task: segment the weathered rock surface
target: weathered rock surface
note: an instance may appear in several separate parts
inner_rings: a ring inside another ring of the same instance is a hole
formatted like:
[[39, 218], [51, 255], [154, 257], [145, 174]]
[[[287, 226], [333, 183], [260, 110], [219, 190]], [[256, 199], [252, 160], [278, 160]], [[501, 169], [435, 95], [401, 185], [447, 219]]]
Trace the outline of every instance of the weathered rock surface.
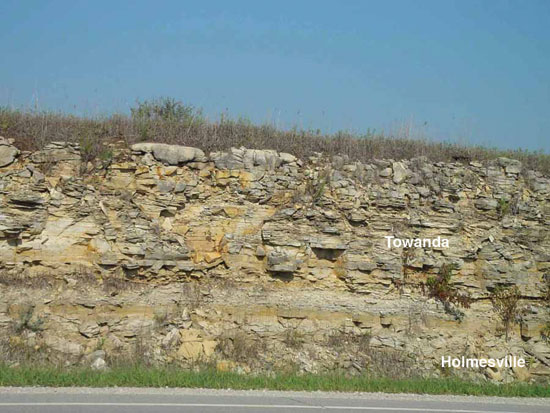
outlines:
[[7, 166], [14, 162], [19, 153], [19, 151], [16, 147], [12, 146], [10, 141], [0, 136], [0, 168]]
[[138, 153], [152, 153], [156, 160], [172, 165], [177, 165], [195, 161], [196, 162], [202, 162], [206, 160], [204, 152], [202, 150], [195, 148], [176, 145], [171, 145], [159, 143], [140, 143], [132, 145], [132, 151]]
[[[200, 149], [155, 143], [139, 143], [128, 150], [116, 146], [113, 161], [106, 169], [94, 168], [84, 176], [79, 145], [55, 141], [27, 157], [6, 156], [13, 146], [0, 140], [0, 170], [0, 333], [6, 332], [25, 315], [22, 304], [32, 302], [33, 315], [14, 344], [44, 348], [52, 358], [58, 353], [77, 363], [84, 357], [97, 369], [107, 368], [109, 357], [135, 348], [146, 337], [151, 346], [145, 356], [157, 362], [193, 363], [216, 356], [223, 368], [248, 369], [246, 358], [239, 357], [240, 351], [260, 358], [259, 368], [275, 368], [285, 359], [307, 372], [340, 367], [357, 372], [374, 365], [376, 358], [372, 353], [362, 360], [335, 345], [366, 336], [368, 342], [353, 341], [357, 346], [415, 356], [416, 370], [438, 375], [434, 365], [444, 356], [458, 356], [457, 349], [471, 355], [508, 354], [534, 359], [529, 371], [475, 372], [495, 380], [536, 380], [550, 376], [550, 347], [541, 333], [550, 316], [543, 300], [550, 273], [550, 178], [535, 171], [524, 171], [520, 162], [504, 158], [484, 163], [430, 163], [421, 158], [401, 161], [379, 160], [366, 164], [335, 156], [331, 163], [320, 155], [303, 162], [290, 154], [241, 148], [205, 155]], [[452, 284], [474, 299], [460, 318], [421, 292], [428, 276], [437, 274], [444, 264], [453, 264]], [[505, 340], [488, 297], [496, 286], [519, 285], [525, 309], [521, 324], [513, 325], [510, 342]], [[386, 248], [386, 235], [402, 239], [447, 237], [451, 248]], [[247, 346], [259, 340], [265, 343], [256, 351]], [[92, 358], [99, 345], [105, 353]]]

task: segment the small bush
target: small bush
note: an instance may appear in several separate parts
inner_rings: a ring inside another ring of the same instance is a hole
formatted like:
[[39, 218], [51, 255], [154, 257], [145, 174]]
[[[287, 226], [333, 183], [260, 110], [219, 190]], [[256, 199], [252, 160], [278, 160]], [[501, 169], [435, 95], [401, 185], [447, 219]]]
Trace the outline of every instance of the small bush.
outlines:
[[519, 302], [521, 295], [519, 288], [517, 286], [507, 287], [497, 286], [491, 294], [490, 298], [495, 311], [501, 320], [505, 333], [506, 340], [508, 340], [510, 328], [513, 324], [517, 324], [520, 322], [521, 310], [519, 306]]
[[460, 293], [458, 289], [450, 283], [453, 270], [457, 269], [455, 265], [451, 264], [443, 264], [441, 267], [437, 276], [429, 276], [426, 282], [427, 293], [430, 298], [434, 298], [442, 303], [447, 313], [453, 315], [457, 320], [461, 321], [464, 315], [459, 309], [453, 306], [453, 304], [459, 307], [469, 308], [471, 301], [469, 294]]
[[501, 218], [507, 215], [510, 211], [510, 203], [509, 201], [502, 198], [498, 199], [497, 212]]
[[165, 326], [167, 323], [169, 318], [169, 314], [167, 310], [165, 309], [157, 309], [154, 314], [153, 318], [156, 326], [158, 327], [156, 328], [161, 328]]
[[133, 119], [141, 121], [162, 121], [181, 122], [185, 124], [202, 123], [204, 120], [201, 109], [198, 109], [191, 105], [184, 105], [183, 103], [168, 97], [161, 97], [163, 98], [141, 101], [143, 102], [138, 101], [136, 107], [131, 108], [131, 114]]
[[286, 330], [284, 338], [284, 343], [289, 347], [294, 349], [298, 349], [302, 348], [305, 340], [304, 336], [301, 332], [294, 328], [290, 328]]
[[14, 329], [16, 333], [20, 333], [26, 330], [30, 331], [35, 332], [42, 330], [43, 325], [45, 321], [40, 317], [34, 317], [34, 305], [25, 305], [22, 309], [19, 314], [19, 319], [15, 322]]
[[158, 99], [138, 101], [136, 106], [131, 109], [131, 117], [135, 124], [138, 134], [140, 140], [146, 140], [156, 138], [156, 130], [160, 128], [177, 128], [178, 126], [186, 128], [203, 124], [205, 120], [200, 109], [198, 109], [191, 105], [186, 105], [171, 98], [164, 97]]
[[362, 334], [353, 334], [349, 332], [339, 330], [334, 332], [327, 337], [327, 346], [339, 352], [341, 351], [357, 349], [361, 350], [365, 350], [369, 348], [371, 337], [371, 333], [365, 332]]
[[230, 360], [238, 362], [242, 362], [250, 365], [259, 362], [260, 356], [265, 349], [265, 342], [251, 337], [244, 332], [239, 330], [227, 331], [222, 337], [221, 335], [217, 349], [218, 348], [222, 355]]

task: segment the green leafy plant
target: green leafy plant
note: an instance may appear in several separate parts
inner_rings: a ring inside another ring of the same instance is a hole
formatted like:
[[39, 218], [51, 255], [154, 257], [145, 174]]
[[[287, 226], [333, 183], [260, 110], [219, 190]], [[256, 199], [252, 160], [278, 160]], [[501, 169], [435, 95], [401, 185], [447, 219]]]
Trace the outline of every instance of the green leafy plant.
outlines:
[[191, 105], [185, 105], [181, 102], [168, 97], [162, 97], [162, 98], [150, 100], [138, 101], [136, 107], [131, 108], [131, 117], [137, 120], [181, 122], [187, 124], [204, 122], [204, 118], [201, 110]]
[[135, 129], [140, 140], [161, 139], [163, 135], [181, 134], [182, 128], [189, 133], [192, 128], [201, 127], [206, 121], [201, 110], [191, 105], [186, 105], [181, 102], [169, 97], [162, 97], [157, 99], [137, 101], [136, 106], [131, 109], [131, 118]]
[[425, 286], [425, 291], [430, 298], [434, 298], [442, 303], [447, 313], [453, 315], [457, 320], [461, 321], [465, 314], [456, 307], [469, 308], [471, 301], [469, 294], [461, 293], [451, 282], [452, 272], [458, 268], [455, 264], [443, 264], [440, 268], [438, 275], [428, 277]]
[[505, 332], [506, 339], [508, 342], [510, 329], [513, 324], [518, 324], [521, 320], [521, 310], [519, 303], [521, 296], [520, 290], [517, 286], [509, 287], [497, 286], [491, 294], [490, 298], [494, 309], [501, 321]]
[[332, 170], [329, 162], [327, 167], [326, 167], [318, 173], [318, 175], [309, 180], [306, 186], [306, 192], [311, 198], [311, 205], [317, 205], [323, 196], [327, 185], [330, 185], [330, 179], [332, 174]]
[[506, 200], [507, 199], [500, 198], [499, 200], [498, 198], [497, 212], [501, 218], [508, 214], [510, 211], [510, 205], [511, 207], [510, 201]]
[[305, 341], [305, 339], [304, 335], [300, 331], [295, 328], [290, 328], [286, 330], [284, 338], [284, 343], [289, 347], [295, 349], [301, 349]]
[[34, 332], [41, 331], [44, 323], [44, 321], [41, 317], [36, 317], [33, 318], [35, 306], [31, 305], [27, 305], [23, 307], [19, 314], [19, 319], [15, 323], [14, 328], [17, 333], [20, 333], [26, 330]]

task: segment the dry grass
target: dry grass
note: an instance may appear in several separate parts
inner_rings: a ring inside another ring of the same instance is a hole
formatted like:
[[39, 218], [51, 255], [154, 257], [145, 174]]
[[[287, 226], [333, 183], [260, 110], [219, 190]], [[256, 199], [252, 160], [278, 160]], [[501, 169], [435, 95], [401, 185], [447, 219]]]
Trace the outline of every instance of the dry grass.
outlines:
[[304, 345], [306, 341], [306, 337], [302, 332], [295, 328], [289, 328], [285, 330], [283, 342], [289, 347], [293, 349], [297, 350], [301, 349]]
[[361, 334], [354, 334], [350, 332], [342, 331], [336, 331], [327, 337], [326, 346], [339, 354], [339, 359], [350, 359], [359, 366], [365, 366], [369, 374], [378, 375], [395, 379], [409, 377], [415, 377], [418, 373], [414, 361], [409, 354], [402, 350], [389, 348], [374, 348], [370, 346], [371, 336], [367, 331]]
[[53, 287], [55, 280], [53, 276], [49, 274], [43, 274], [32, 276], [25, 272], [17, 272], [5, 270], [0, 270], [0, 285], [23, 288], [38, 289], [49, 289]]
[[71, 141], [80, 143], [84, 157], [88, 160], [109, 157], [109, 149], [103, 144], [115, 140], [124, 140], [128, 144], [146, 140], [199, 147], [207, 153], [241, 146], [258, 149], [273, 149], [294, 154], [304, 160], [318, 151], [329, 155], [346, 155], [352, 160], [368, 161], [375, 158], [408, 159], [419, 156], [425, 156], [432, 161], [456, 161], [485, 160], [503, 156], [518, 159], [528, 168], [550, 173], [550, 155], [522, 150], [502, 150], [477, 146], [466, 146], [448, 143], [439, 143], [378, 134], [369, 131], [362, 135], [343, 132], [327, 135], [298, 129], [282, 130], [270, 125], [254, 125], [247, 121], [222, 118], [215, 121], [206, 120], [198, 111], [197, 116], [183, 119], [155, 117], [141, 118], [117, 114], [110, 116], [87, 118], [59, 113], [17, 110], [0, 107], [0, 135], [15, 139], [16, 146], [23, 150], [38, 150], [50, 141]]
[[226, 331], [220, 338], [217, 350], [223, 356], [227, 359], [238, 362], [244, 362], [250, 365], [260, 362], [261, 354], [265, 352], [267, 347], [265, 341], [258, 339], [247, 334], [243, 331], [235, 329], [235, 330]]

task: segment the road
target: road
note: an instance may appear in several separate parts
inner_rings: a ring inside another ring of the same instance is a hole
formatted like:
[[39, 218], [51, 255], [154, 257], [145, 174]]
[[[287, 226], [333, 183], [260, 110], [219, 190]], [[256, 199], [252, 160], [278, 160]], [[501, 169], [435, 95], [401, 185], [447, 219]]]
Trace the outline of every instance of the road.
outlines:
[[238, 391], [195, 389], [150, 389], [128, 388], [100, 389], [79, 388], [0, 388], [0, 413], [40, 413], [108, 413], [136, 413], [201, 412], [210, 413], [263, 412], [292, 413], [322, 410], [329, 412], [389, 412], [470, 413], [493, 412], [505, 413], [540, 412], [550, 412], [550, 400], [536, 399], [498, 398], [452, 396], [390, 395], [378, 393], [356, 393], [350, 394], [313, 392]]

